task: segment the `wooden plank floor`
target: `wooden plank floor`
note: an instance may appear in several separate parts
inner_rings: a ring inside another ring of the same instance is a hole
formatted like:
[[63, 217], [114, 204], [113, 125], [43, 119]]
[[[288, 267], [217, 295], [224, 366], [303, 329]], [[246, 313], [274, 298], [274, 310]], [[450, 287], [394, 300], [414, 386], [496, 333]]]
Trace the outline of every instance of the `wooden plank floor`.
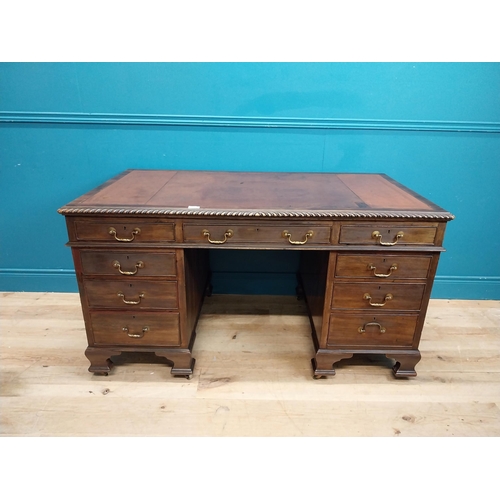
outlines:
[[375, 358], [339, 362], [336, 377], [314, 381], [310, 364], [313, 351], [308, 320], [304, 313], [304, 304], [291, 297], [214, 296], [206, 300], [198, 327], [194, 353], [196, 359], [195, 374], [191, 380], [171, 377], [169, 368], [158, 358], [142, 356], [142, 363], [134, 363], [131, 355], [121, 358], [109, 377], [94, 376], [88, 372], [88, 362], [84, 355], [86, 340], [78, 295], [65, 293], [4, 293], [0, 294], [1, 359], [0, 432], [2, 436], [387, 436], [500, 436], [500, 301], [431, 301], [421, 344], [422, 360], [417, 366], [418, 378], [394, 380], [388, 360]]

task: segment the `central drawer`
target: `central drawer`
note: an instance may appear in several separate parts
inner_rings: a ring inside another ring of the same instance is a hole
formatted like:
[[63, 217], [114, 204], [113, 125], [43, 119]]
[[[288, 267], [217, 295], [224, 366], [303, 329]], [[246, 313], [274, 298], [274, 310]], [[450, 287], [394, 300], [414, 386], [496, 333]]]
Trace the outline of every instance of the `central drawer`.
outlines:
[[157, 281], [150, 281], [138, 280], [134, 281], [116, 280], [92, 280], [86, 279], [84, 283], [88, 304], [92, 308], [149, 309], [174, 309], [178, 308], [178, 302], [177, 281], [172, 281], [163, 282]]
[[166, 312], [140, 312], [136, 314], [123, 312], [111, 312], [91, 311], [90, 316], [92, 331], [95, 345], [154, 346], [171, 347], [180, 345], [179, 314]]
[[176, 267], [176, 260], [174, 252], [157, 253], [147, 252], [143, 252], [103, 251], [92, 251], [82, 250], [80, 253], [81, 257], [82, 269], [83, 274], [88, 275], [96, 274], [99, 275], [153, 277], [151, 276], [172, 277], [177, 276]]
[[330, 243], [331, 225], [305, 224], [299, 224], [295, 223], [278, 225], [239, 225], [229, 222], [225, 224], [184, 224], [183, 228], [184, 242], [191, 243], [206, 243], [216, 245], [225, 244], [229, 246], [240, 243], [251, 245], [253, 243], [263, 243], [284, 246], [304, 246]]
[[372, 282], [355, 284], [345, 283], [336, 283], [333, 288], [332, 308], [345, 309], [397, 310], [420, 311], [423, 296], [425, 288], [425, 284], [396, 284], [392, 283], [384, 284], [377, 284]]

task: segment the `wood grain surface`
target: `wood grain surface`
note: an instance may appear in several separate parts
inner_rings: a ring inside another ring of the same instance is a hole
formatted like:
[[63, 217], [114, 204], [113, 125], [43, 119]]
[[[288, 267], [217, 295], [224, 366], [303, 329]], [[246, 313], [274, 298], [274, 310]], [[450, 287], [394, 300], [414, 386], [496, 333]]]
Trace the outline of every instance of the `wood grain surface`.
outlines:
[[174, 378], [161, 358], [142, 354], [122, 354], [109, 377], [95, 376], [88, 372], [88, 362], [84, 355], [86, 338], [78, 294], [2, 292], [0, 296], [1, 304], [0, 368], [2, 381], [0, 399], [1, 414], [0, 435], [5, 436], [387, 436], [500, 436], [500, 302], [431, 300], [420, 345], [422, 356], [417, 378], [394, 380], [386, 357], [355, 358], [337, 363], [337, 376], [313, 381], [310, 359], [314, 353], [304, 303], [292, 297], [214, 296], [206, 299], [198, 326], [194, 355], [196, 362], [193, 379]]

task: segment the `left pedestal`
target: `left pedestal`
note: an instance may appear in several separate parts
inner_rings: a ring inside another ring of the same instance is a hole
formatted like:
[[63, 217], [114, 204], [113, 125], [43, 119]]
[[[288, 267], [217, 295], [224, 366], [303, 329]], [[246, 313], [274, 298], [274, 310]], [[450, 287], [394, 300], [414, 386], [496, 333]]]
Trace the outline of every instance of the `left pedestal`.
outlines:
[[[113, 365], [111, 358], [125, 352], [151, 352], [165, 359], [173, 375], [191, 377], [195, 361], [192, 356], [196, 325], [208, 284], [209, 275], [208, 250], [175, 248], [172, 241], [163, 242], [162, 237], [170, 237], [165, 230], [175, 225], [169, 221], [155, 221], [159, 228], [155, 231], [150, 230], [151, 222], [132, 221], [128, 220], [103, 222], [92, 219], [67, 217], [68, 228], [79, 289], [88, 342], [85, 354], [90, 362], [89, 372], [100, 375], [109, 375]], [[154, 242], [150, 241], [154, 236], [159, 240]]]

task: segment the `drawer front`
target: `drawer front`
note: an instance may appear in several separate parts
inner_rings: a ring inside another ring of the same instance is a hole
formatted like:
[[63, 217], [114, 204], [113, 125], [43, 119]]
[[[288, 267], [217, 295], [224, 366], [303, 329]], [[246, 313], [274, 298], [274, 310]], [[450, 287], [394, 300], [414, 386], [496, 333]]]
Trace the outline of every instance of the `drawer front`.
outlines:
[[421, 284], [404, 285], [391, 283], [378, 285], [373, 283], [357, 283], [359, 284], [335, 283], [333, 290], [332, 308], [351, 309], [390, 310], [403, 310], [416, 311], [420, 310], [425, 287], [425, 285]]
[[174, 252], [160, 253], [134, 252], [98, 251], [81, 251], [82, 272], [86, 275], [95, 274], [100, 275], [123, 276], [130, 278], [131, 276], [146, 277], [156, 276], [169, 277], [176, 277], [176, 261]]
[[153, 312], [140, 312], [136, 314], [123, 312], [108, 312], [92, 311], [90, 315], [95, 345], [154, 346], [180, 346], [179, 313]]
[[382, 314], [373, 314], [365, 313], [354, 315], [337, 313], [330, 316], [329, 331], [327, 343], [328, 346], [340, 346], [344, 347], [351, 346], [358, 347], [362, 346], [373, 347], [389, 346], [390, 347], [411, 347], [416, 328], [418, 315], [409, 316]]
[[369, 245], [387, 247], [393, 246], [416, 245], [434, 245], [434, 242], [437, 230], [437, 224], [417, 225], [392, 225], [372, 223], [373, 224], [343, 224], [340, 231], [339, 244], [346, 244]]
[[229, 222], [225, 224], [183, 224], [184, 243], [201, 243], [230, 246], [236, 244], [266, 243], [292, 247], [294, 246], [303, 247], [309, 245], [326, 244], [330, 243], [331, 226], [327, 225], [323, 226], [311, 224], [286, 224], [273, 226], [263, 225], [236, 225]]
[[178, 308], [177, 281], [159, 282], [139, 280], [134, 281], [116, 280], [90, 280], [86, 279], [84, 283], [87, 299], [90, 308], [122, 308], [131, 310], [142, 309], [174, 309]]
[[335, 277], [340, 278], [377, 278], [394, 280], [401, 279], [418, 279], [427, 278], [432, 256], [407, 256], [399, 254], [395, 255], [365, 254], [357, 255], [338, 255], [335, 272]]
[[148, 242], [169, 242], [174, 241], [174, 223], [153, 223], [142, 220], [116, 220], [110, 219], [106, 222], [75, 221], [75, 228], [76, 239], [79, 241], [103, 241], [116, 244], [138, 244]]

